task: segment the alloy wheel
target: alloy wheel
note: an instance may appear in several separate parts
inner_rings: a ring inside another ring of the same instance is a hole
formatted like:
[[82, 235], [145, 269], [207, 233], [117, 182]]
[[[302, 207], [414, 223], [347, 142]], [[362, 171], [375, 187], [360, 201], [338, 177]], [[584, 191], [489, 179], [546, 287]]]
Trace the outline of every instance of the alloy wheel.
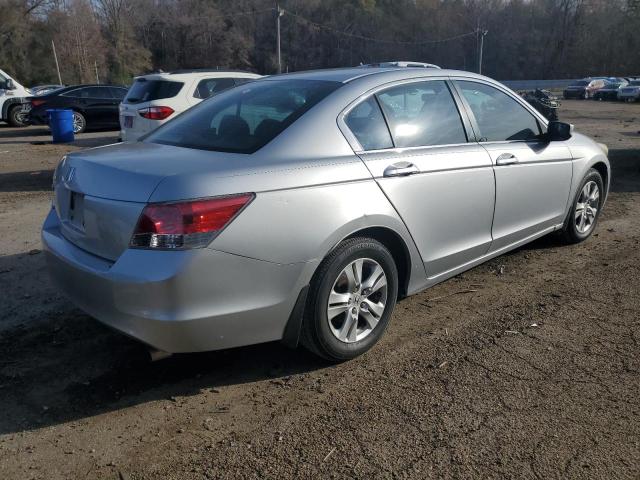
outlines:
[[338, 340], [347, 343], [354, 343], [367, 337], [375, 328], [384, 313], [387, 302], [387, 278], [385, 272], [378, 262], [369, 258], [360, 258], [349, 263], [340, 273], [334, 283], [328, 298], [327, 311], [327, 320], [331, 331]]
[[575, 211], [575, 221], [576, 229], [580, 234], [584, 234], [588, 232], [593, 228], [596, 218], [600, 201], [600, 193], [598, 185], [595, 181], [589, 181], [584, 186], [577, 201]]
[[73, 131], [74, 133], [78, 133], [82, 131], [84, 127], [84, 120], [81, 115], [78, 114], [74, 112], [73, 115]]

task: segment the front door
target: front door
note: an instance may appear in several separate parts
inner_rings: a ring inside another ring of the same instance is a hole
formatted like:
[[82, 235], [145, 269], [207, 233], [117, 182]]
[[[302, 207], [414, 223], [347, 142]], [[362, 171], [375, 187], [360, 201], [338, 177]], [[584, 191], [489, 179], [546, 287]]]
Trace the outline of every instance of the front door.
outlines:
[[472, 113], [480, 143], [490, 155], [495, 171], [496, 193], [495, 212], [492, 231], [493, 241], [490, 251], [495, 251], [524, 240], [563, 222], [572, 179], [572, 155], [565, 142], [548, 142], [541, 138], [541, 123], [520, 102], [505, 91], [483, 83], [472, 81], [456, 81], [457, 86]]
[[491, 228], [494, 208], [495, 184], [491, 160], [486, 150], [476, 143], [468, 141], [465, 127], [446, 80], [429, 80], [399, 84], [378, 92], [351, 110], [345, 118], [345, 122], [362, 146], [360, 156], [407, 226], [422, 257], [428, 277], [433, 279], [470, 262], [486, 254], [491, 244]]

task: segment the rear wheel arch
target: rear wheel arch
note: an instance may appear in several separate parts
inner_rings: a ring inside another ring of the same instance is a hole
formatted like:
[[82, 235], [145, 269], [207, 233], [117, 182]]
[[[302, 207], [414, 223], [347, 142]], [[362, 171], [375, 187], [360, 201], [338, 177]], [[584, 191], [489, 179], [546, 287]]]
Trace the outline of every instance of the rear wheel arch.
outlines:
[[359, 230], [352, 233], [341, 241], [359, 237], [364, 237], [376, 240], [385, 246], [392, 255], [398, 271], [398, 297], [401, 298], [407, 296], [408, 287], [411, 274], [411, 263], [410, 254], [406, 244], [402, 237], [390, 228], [377, 226], [379, 227], [370, 227]]

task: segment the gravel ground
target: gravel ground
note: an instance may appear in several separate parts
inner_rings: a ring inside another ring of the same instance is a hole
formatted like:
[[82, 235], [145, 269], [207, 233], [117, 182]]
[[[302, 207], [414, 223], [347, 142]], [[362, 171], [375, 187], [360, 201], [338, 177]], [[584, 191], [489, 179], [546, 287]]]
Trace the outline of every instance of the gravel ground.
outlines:
[[399, 303], [386, 336], [372, 351], [354, 361], [328, 366], [303, 350], [291, 351], [275, 343], [205, 354], [181, 355], [150, 364], [142, 346], [90, 319], [58, 294], [48, 280], [40, 251], [39, 228], [48, 208], [51, 171], [64, 152], [113, 142], [116, 132], [87, 133], [73, 146], [46, 145], [46, 130], [0, 128], [0, 293], [0, 478], [183, 479], [224, 478], [555, 478], [640, 479], [640, 266], [640, 104], [564, 101], [560, 117], [609, 146], [614, 178], [612, 192], [594, 236], [583, 244], [565, 247], [549, 236]]

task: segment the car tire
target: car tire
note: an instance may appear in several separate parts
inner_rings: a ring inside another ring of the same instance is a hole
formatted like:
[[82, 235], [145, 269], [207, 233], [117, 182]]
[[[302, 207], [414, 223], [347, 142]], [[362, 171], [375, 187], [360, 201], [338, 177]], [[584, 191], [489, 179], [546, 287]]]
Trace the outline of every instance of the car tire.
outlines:
[[582, 180], [574, 198], [573, 202], [561, 234], [563, 240], [567, 243], [572, 244], [581, 242], [587, 239], [594, 231], [598, 221], [601, 211], [602, 203], [604, 200], [604, 183], [601, 175], [596, 169], [590, 169]]
[[307, 349], [329, 361], [338, 362], [354, 358], [369, 350], [380, 338], [388, 325], [397, 299], [398, 289], [398, 277], [397, 268], [392, 255], [386, 247], [374, 239], [359, 237], [343, 241], [321, 262], [311, 282], [304, 314], [301, 336], [301, 342]]
[[22, 112], [22, 105], [16, 105], [9, 108], [8, 114], [8, 124], [12, 127], [25, 127], [28, 125], [28, 121], [26, 117]]
[[86, 119], [83, 114], [79, 112], [74, 110], [73, 113], [73, 134], [77, 134], [85, 132], [86, 128]]

